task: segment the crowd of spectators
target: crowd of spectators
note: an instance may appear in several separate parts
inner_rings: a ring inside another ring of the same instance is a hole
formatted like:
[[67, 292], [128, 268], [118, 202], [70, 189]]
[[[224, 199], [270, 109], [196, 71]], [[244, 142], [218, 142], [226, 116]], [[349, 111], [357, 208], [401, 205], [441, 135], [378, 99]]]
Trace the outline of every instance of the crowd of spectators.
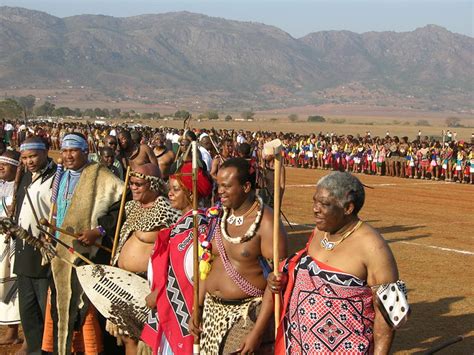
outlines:
[[[293, 133], [215, 129], [205, 129], [193, 128], [191, 135], [185, 135], [187, 140], [199, 139], [204, 160], [208, 166], [215, 155], [220, 154], [221, 144], [224, 140], [232, 142], [235, 154], [242, 143], [250, 144], [250, 155], [259, 161], [262, 147], [265, 142], [277, 138], [283, 142], [283, 160], [286, 167], [348, 171], [354, 173], [388, 176], [403, 178], [441, 180], [447, 182], [469, 183], [474, 184], [474, 133], [470, 142], [458, 139], [450, 132], [440, 139], [434, 139], [418, 134], [415, 138], [391, 136], [387, 132], [386, 136], [372, 136], [369, 131], [362, 135], [338, 135], [331, 133], [323, 133], [303, 135]], [[170, 150], [177, 152], [186, 130], [166, 127], [155, 128], [139, 125], [132, 127], [121, 125], [114, 126], [93, 124], [37, 122], [27, 126], [21, 122], [4, 121], [0, 130], [4, 144], [2, 148], [18, 146], [25, 138], [31, 135], [43, 136], [50, 144], [51, 149], [57, 150], [62, 137], [67, 133], [75, 131], [84, 134], [88, 140], [90, 152], [107, 155], [112, 153], [107, 149], [105, 137], [118, 135], [125, 127], [130, 130], [132, 140], [137, 144], [145, 144], [154, 149], [163, 139]]]

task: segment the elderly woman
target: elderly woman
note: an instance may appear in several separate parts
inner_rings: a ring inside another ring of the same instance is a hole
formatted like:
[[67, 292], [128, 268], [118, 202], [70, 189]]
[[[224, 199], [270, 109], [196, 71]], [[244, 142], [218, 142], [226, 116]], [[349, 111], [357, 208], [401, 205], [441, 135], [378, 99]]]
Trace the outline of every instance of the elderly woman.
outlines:
[[[161, 230], [155, 243], [149, 266], [149, 278], [152, 292], [147, 298], [147, 303], [149, 307], [156, 310], [157, 317], [151, 317], [142, 334], [142, 340], [153, 350], [153, 354], [192, 354], [193, 338], [188, 329], [188, 321], [192, 311], [193, 299], [193, 256], [192, 247], [193, 241], [192, 176], [191, 162], [186, 162], [175, 173], [170, 174], [169, 185], [169, 198], [172, 207], [181, 211], [182, 215], [175, 224], [166, 229]], [[201, 201], [210, 195], [212, 191], [212, 182], [206, 171], [199, 167], [197, 182], [197, 198]], [[207, 223], [204, 210], [199, 210], [198, 217], [198, 225], [199, 233], [204, 233]]]
[[359, 219], [358, 214], [364, 204], [365, 194], [363, 185], [357, 178], [346, 172], [334, 172], [319, 180], [313, 199], [313, 210], [316, 226], [305, 248], [284, 261], [281, 266], [282, 276], [269, 275], [269, 290], [275, 293], [283, 291], [282, 309], [275, 354], [329, 353], [362, 354], [370, 353], [385, 354], [389, 352], [393, 337], [393, 328], [400, 326], [406, 318], [408, 310], [403, 282], [398, 281], [398, 272], [395, 260], [389, 247], [381, 235], [367, 223]]

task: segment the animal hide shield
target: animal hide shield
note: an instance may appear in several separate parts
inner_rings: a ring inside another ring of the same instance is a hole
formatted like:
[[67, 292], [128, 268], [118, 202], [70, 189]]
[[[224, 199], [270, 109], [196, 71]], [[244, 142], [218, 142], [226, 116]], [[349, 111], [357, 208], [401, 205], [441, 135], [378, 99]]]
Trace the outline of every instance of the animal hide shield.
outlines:
[[149, 313], [150, 309], [146, 306], [145, 297], [150, 293], [150, 289], [146, 280], [132, 273], [116, 267], [101, 265], [88, 265], [76, 267], [76, 274], [83, 290], [93, 305], [102, 315], [134, 338], [139, 338]]

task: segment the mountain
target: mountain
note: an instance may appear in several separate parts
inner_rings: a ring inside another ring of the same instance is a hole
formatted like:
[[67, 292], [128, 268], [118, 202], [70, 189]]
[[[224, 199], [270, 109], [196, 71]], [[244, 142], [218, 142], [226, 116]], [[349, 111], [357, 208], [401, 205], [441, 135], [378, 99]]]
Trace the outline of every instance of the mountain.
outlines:
[[198, 98], [207, 106], [268, 108], [302, 104], [353, 102], [379, 105], [390, 104], [413, 105], [417, 108], [430, 109], [472, 110], [474, 89], [473, 38], [450, 32], [443, 28], [431, 25], [409, 32], [371, 32], [358, 34], [347, 31], [328, 31], [312, 33], [298, 40], [278, 28], [258, 23], [234, 21], [186, 12], [118, 18], [98, 15], [85, 15], [62, 18], [22, 8], [0, 7], [0, 88], [37, 88], [88, 87], [115, 98], [134, 97], [146, 97], [150, 103], [178, 97], [191, 100]]

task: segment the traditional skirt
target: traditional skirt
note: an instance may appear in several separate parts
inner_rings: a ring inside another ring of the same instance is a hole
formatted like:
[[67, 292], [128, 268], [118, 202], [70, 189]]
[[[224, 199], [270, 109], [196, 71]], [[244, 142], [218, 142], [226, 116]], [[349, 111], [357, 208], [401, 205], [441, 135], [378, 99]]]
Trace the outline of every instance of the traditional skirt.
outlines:
[[[239, 300], [225, 300], [207, 293], [204, 300], [203, 319], [203, 330], [201, 334], [200, 345], [201, 354], [209, 355], [233, 353], [240, 348], [244, 339], [254, 327], [262, 302], [262, 297], [252, 297]], [[258, 351], [259, 354], [273, 354], [273, 328], [270, 324], [262, 339], [261, 347]]]

